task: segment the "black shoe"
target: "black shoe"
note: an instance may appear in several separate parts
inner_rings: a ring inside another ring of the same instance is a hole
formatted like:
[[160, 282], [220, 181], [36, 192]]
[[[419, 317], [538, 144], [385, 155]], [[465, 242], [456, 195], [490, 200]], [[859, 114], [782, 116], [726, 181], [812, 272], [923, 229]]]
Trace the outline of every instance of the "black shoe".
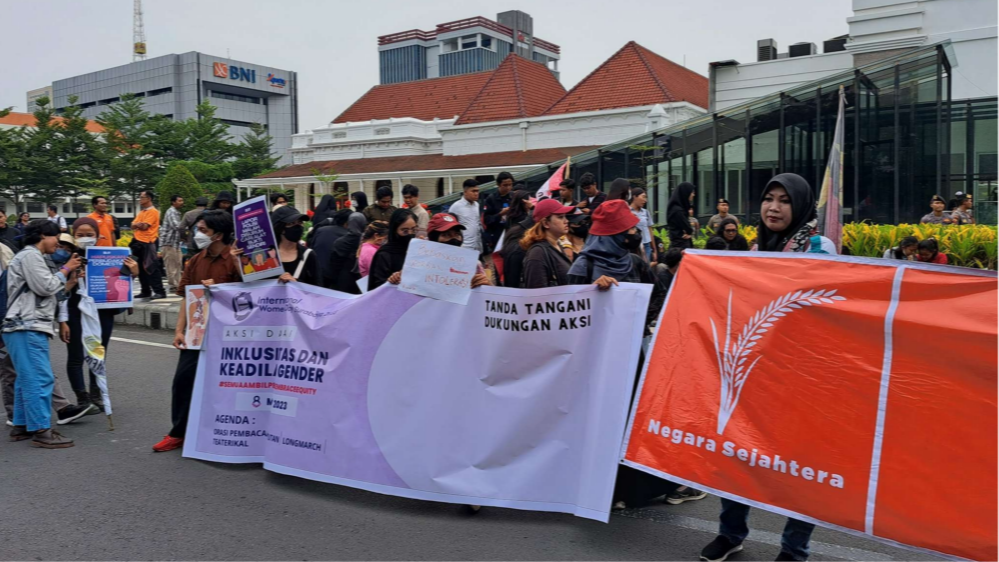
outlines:
[[89, 402], [96, 406], [98, 410], [98, 412], [103, 413], [104, 409], [103, 397], [99, 388], [92, 386], [89, 395]]
[[166, 294], [158, 293], [149, 298], [151, 299], [149, 300], [158, 300], [167, 298]]
[[57, 411], [58, 425], [66, 425], [86, 415], [91, 405], [69, 405]]
[[782, 550], [778, 555], [775, 560], [778, 561], [794, 561], [796, 560], [793, 555], [789, 554]]
[[723, 562], [732, 554], [742, 551], [743, 547], [741, 543], [737, 544], [722, 536], [718, 536], [708, 545], [703, 549], [700, 555], [700, 560], [711, 562]]
[[667, 495], [665, 500], [667, 504], [678, 505], [688, 501], [693, 501], [705, 498], [707, 494], [705, 492], [689, 487], [685, 487], [681, 490], [675, 491]]

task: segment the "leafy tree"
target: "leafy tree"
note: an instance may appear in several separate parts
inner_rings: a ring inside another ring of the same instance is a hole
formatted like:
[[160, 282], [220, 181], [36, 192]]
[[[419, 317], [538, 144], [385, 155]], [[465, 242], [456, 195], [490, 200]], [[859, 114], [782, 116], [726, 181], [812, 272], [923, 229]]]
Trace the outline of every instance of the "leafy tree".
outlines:
[[254, 177], [274, 170], [279, 158], [273, 155], [273, 139], [267, 132], [266, 128], [257, 122], [250, 125], [251, 132], [244, 137], [238, 146], [239, 156], [233, 163], [233, 170], [236, 178], [244, 179]]
[[[15, 207], [15, 214], [22, 208], [22, 204], [30, 193], [23, 183], [23, 175], [26, 171], [25, 152], [25, 146], [23, 136], [23, 130], [19, 128], [0, 129], [0, 195], [14, 203]], [[0, 110], [0, 118], [10, 113], [11, 108]]]
[[212, 164], [226, 161], [237, 155], [238, 150], [236, 145], [230, 143], [232, 139], [228, 132], [228, 126], [214, 116], [217, 109], [205, 100], [196, 107], [197, 117], [188, 119], [179, 124], [179, 132], [182, 138], [171, 155], [173, 159], [188, 160], [196, 160]]
[[20, 181], [31, 198], [47, 204], [74, 194], [73, 187], [61, 184], [67, 175], [66, 164], [63, 157], [62, 126], [56, 117], [47, 97], [41, 97], [36, 100], [37, 108], [33, 115], [36, 121], [35, 127], [25, 127], [22, 132], [24, 151], [23, 165]]
[[164, 147], [175, 140], [177, 127], [173, 121], [161, 116], [153, 116], [143, 108], [143, 99], [125, 94], [120, 101], [107, 107], [95, 120], [105, 128], [105, 141], [108, 175], [111, 179], [107, 187], [109, 199], [129, 198], [134, 202], [141, 191], [153, 188], [162, 177], [165, 166], [163, 159]]
[[169, 166], [166, 174], [157, 186], [155, 191], [158, 198], [158, 208], [163, 212], [171, 206], [170, 200], [173, 195], [180, 195], [185, 201], [181, 213], [191, 210], [195, 207], [195, 200], [203, 195], [203, 190], [194, 176], [182, 162], [176, 162]]

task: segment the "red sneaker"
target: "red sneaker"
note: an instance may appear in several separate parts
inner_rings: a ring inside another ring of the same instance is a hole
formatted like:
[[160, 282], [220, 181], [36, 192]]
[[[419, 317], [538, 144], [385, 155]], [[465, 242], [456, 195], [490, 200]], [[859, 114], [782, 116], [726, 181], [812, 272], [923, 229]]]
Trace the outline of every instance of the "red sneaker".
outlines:
[[173, 450], [183, 446], [184, 438], [177, 438], [166, 435], [163, 439], [152, 447], [154, 452], [164, 452]]

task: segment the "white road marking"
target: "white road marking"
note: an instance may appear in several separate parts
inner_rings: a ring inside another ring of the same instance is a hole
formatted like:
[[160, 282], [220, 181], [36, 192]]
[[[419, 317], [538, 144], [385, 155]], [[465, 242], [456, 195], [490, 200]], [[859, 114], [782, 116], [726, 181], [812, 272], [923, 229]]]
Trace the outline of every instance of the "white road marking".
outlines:
[[109, 338], [113, 341], [143, 345], [172, 349], [175, 349], [173, 345], [167, 344], [130, 339], [111, 336], [113, 337]]
[[[708, 521], [703, 519], [672, 514], [656, 509], [638, 508], [614, 512], [614, 515], [630, 518], [648, 520], [659, 523], [663, 523], [683, 528], [716, 534], [718, 530], [718, 521]], [[892, 556], [882, 553], [856, 548], [814, 541], [810, 541], [811, 554], [828, 556], [853, 561], [879, 561], [888, 562], [896, 559]], [[781, 534], [752, 528], [750, 534], [746, 540], [780, 548], [781, 540]]]

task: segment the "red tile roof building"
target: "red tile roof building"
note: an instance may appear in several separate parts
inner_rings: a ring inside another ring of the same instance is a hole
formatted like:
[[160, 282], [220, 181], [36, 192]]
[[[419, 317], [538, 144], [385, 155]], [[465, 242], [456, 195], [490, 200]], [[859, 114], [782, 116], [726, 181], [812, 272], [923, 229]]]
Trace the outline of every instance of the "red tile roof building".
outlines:
[[492, 74], [486, 83], [455, 123], [457, 125], [514, 119], [540, 115], [565, 94], [565, 89], [546, 66], [511, 53]]
[[435, 118], [444, 119], [451, 119], [463, 112], [490, 78], [494, 72], [481, 72], [477, 73], [374, 86], [358, 100], [332, 121], [333, 124], [407, 117], [430, 121]]
[[[0, 118], [0, 128], [27, 127], [33, 128], [36, 127], [37, 121], [32, 113], [27, 113], [11, 112], [7, 115]], [[94, 121], [88, 120], [86, 126], [87, 131], [93, 133], [103, 133], [105, 130], [101, 125]], [[59, 122], [63, 121], [63, 117], [53, 117], [53, 121]]]
[[669, 60], [631, 41], [586, 77], [546, 111], [544, 115], [551, 115], [650, 105], [685, 101], [702, 108], [708, 108], [708, 79]]

